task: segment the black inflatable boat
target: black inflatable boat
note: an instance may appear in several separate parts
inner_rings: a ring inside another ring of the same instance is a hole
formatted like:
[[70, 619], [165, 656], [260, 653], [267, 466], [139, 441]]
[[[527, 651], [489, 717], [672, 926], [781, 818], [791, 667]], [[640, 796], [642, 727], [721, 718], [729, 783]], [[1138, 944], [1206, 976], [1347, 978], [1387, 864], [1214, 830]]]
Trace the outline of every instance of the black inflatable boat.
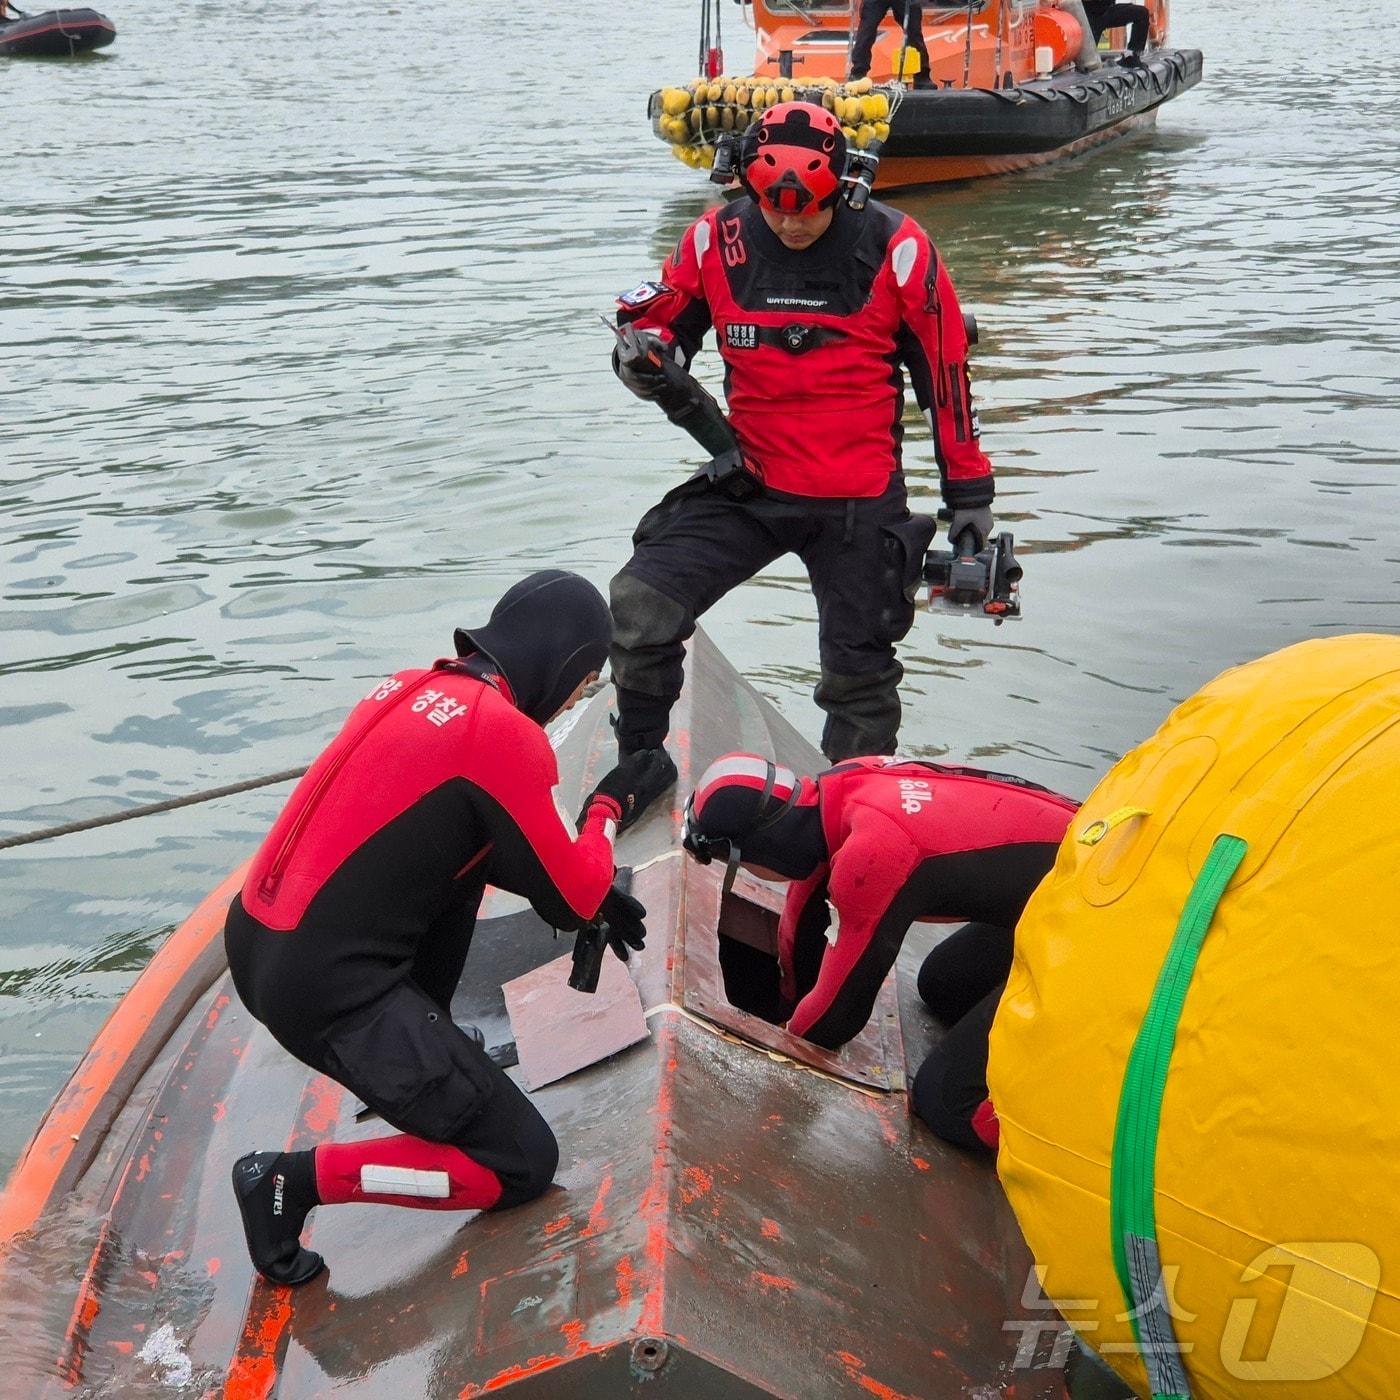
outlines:
[[108, 46], [116, 37], [115, 27], [111, 20], [92, 8], [54, 10], [30, 15], [10, 9], [0, 21], [0, 56], [69, 56], [79, 52]]

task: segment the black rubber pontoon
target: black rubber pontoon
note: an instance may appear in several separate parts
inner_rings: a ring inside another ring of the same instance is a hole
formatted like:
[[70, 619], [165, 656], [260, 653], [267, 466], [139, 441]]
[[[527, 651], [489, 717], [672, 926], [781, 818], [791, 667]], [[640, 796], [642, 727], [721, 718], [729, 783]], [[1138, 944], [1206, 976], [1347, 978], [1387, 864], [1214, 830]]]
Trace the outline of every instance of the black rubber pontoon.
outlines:
[[907, 92], [891, 121], [891, 132], [881, 154], [892, 157], [943, 157], [1021, 154], [1052, 151], [1082, 141], [1110, 127], [1152, 109], [1198, 84], [1202, 74], [1202, 53], [1198, 50], [1160, 49], [1147, 54], [1138, 68], [1111, 61], [1095, 73], [1070, 72], [1004, 89], [938, 89]]

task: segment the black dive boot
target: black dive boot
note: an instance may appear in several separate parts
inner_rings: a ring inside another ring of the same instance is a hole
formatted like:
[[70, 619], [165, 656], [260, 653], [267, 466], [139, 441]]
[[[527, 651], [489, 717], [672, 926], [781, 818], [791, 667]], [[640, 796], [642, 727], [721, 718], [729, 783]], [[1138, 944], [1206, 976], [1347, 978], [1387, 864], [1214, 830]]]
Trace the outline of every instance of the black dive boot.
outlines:
[[235, 1162], [231, 1179], [241, 1215], [250, 1256], [257, 1270], [272, 1283], [293, 1286], [308, 1282], [325, 1268], [322, 1256], [301, 1246], [298, 1240], [308, 1212], [318, 1204], [312, 1151], [290, 1153], [265, 1152], [246, 1155]]
[[626, 773], [629, 789], [623, 814], [618, 827], [619, 833], [626, 830], [637, 822], [651, 804], [674, 786], [678, 777], [676, 765], [663, 746], [635, 750], [622, 756], [614, 773]]

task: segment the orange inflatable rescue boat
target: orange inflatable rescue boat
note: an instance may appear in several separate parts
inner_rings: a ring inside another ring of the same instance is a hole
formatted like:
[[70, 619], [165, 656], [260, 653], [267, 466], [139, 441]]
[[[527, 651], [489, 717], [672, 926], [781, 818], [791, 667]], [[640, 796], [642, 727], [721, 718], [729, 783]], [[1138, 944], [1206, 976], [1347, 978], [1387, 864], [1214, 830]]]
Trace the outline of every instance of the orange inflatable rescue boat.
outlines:
[[883, 189], [1000, 174], [1038, 166], [1154, 124], [1159, 106], [1201, 81], [1201, 51], [1166, 47], [1168, 0], [1143, 0], [1150, 16], [1148, 44], [1140, 56], [1127, 52], [1124, 28], [1107, 29], [1096, 41], [1080, 0], [973, 0], [961, 5], [924, 5], [922, 29], [928, 69], [900, 25], [887, 15], [876, 36], [867, 76], [848, 81], [859, 0], [753, 0], [740, 6], [753, 28], [757, 52], [751, 76], [725, 77], [719, 0], [704, 0], [698, 79], [651, 93], [649, 111], [654, 133], [686, 164], [710, 170], [726, 133], [742, 132], [765, 107], [794, 99], [818, 102], [838, 114], [850, 145]]

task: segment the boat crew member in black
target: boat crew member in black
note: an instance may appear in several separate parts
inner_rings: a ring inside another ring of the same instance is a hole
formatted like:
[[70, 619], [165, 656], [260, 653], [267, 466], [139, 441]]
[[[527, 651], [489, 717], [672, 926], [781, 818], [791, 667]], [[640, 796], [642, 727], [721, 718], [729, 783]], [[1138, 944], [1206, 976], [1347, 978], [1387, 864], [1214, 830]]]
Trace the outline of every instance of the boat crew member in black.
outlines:
[[324, 1261], [298, 1242], [307, 1213], [317, 1205], [355, 1201], [444, 1210], [499, 1210], [536, 1197], [552, 1182], [559, 1149], [547, 1123], [511, 1079], [450, 1016], [486, 883], [523, 895], [554, 928], [576, 929], [603, 911], [618, 956], [643, 945], [643, 906], [614, 886], [612, 836], [630, 795], [605, 781], [588, 799], [577, 836], [555, 805], [556, 763], [543, 724], [575, 703], [604, 663], [611, 632], [607, 605], [591, 583], [554, 569], [529, 576], [503, 595], [486, 626], [456, 632], [456, 656], [386, 678], [353, 709], [341, 732], [301, 780], [256, 856], [226, 918], [225, 943], [234, 984], [248, 1009], [294, 1057], [349, 1088], [399, 1134], [296, 1152], [256, 1151], [235, 1163], [233, 1182], [253, 1263], [272, 1282], [298, 1285], [319, 1274]]
[[[820, 678], [813, 697], [827, 715], [820, 746], [829, 758], [894, 752], [900, 720], [898, 642], [908, 633], [934, 520], [909, 512], [902, 463], [904, 373], [930, 426], [951, 539], [968, 530], [980, 544], [992, 534], [992, 466], [982, 452], [967, 370], [968, 335], [951, 281], [928, 236], [913, 218], [873, 200], [857, 211], [839, 197], [847, 153], [840, 125], [822, 106], [785, 102], [767, 110], [744, 136], [739, 166], [748, 196], [707, 212], [684, 233], [657, 280], [620, 297], [618, 320], [655, 352], [688, 364], [713, 326], [725, 367], [729, 420], [743, 461], [723, 476], [708, 468], [667, 494], [636, 526], [633, 554], [611, 583], [619, 756], [639, 811], [674, 782], [677, 770], [662, 746], [682, 684], [684, 646], [700, 615], [731, 590], [786, 553], [798, 554], [808, 572], [819, 615]], [[639, 357], [615, 362], [620, 378], [640, 398], [657, 399], [666, 385]]]
[[1129, 26], [1126, 61], [1139, 59], [1148, 43], [1151, 16], [1146, 6], [1134, 3], [1117, 3], [1113, 0], [1082, 0], [1083, 7], [1091, 26], [1096, 44], [1106, 29], [1122, 26]]
[[923, 35], [922, 14], [922, 0], [862, 0], [858, 25], [851, 52], [850, 79], [854, 80], [867, 76], [879, 27], [886, 13], [891, 13], [904, 32], [908, 47], [918, 55], [920, 67], [912, 82], [915, 89], [933, 88], [928, 53]]

